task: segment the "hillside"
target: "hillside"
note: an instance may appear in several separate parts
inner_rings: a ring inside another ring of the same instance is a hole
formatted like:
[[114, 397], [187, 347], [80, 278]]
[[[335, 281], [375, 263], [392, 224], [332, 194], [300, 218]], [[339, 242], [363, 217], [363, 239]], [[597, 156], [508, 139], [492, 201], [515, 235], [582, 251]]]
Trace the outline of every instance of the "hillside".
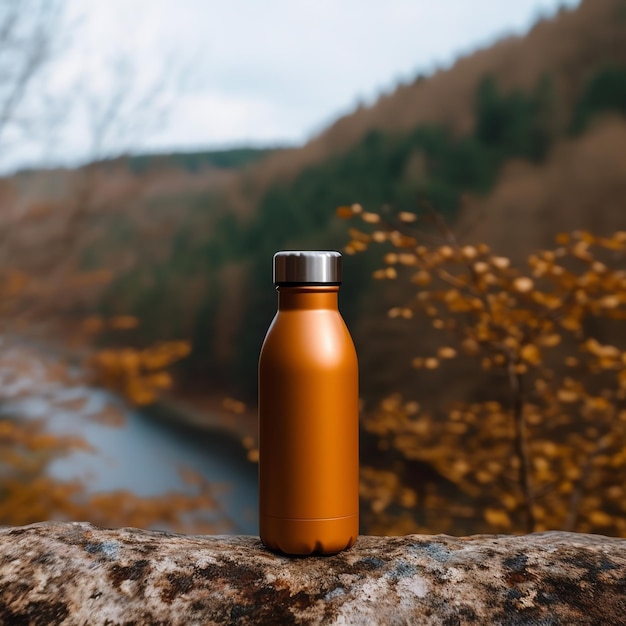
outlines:
[[544, 75], [552, 76], [561, 101], [560, 124], [566, 124], [568, 113], [588, 80], [598, 67], [610, 63], [623, 65], [626, 61], [624, 38], [626, 31], [626, 3], [622, 0], [584, 0], [576, 10], [561, 10], [555, 19], [539, 21], [525, 36], [507, 38], [486, 49], [478, 51], [458, 60], [451, 69], [438, 71], [427, 78], [418, 75], [411, 84], [399, 85], [393, 92], [381, 96], [372, 106], [364, 107], [339, 119], [301, 149], [288, 151], [264, 162], [254, 175], [257, 180], [283, 180], [318, 162], [352, 147], [374, 128], [388, 133], [407, 132], [421, 124], [438, 124], [446, 127], [456, 134], [469, 133], [475, 122], [473, 107], [477, 85], [486, 76], [492, 76], [505, 91], [520, 90], [527, 92], [532, 90]]
[[[340, 119], [301, 148], [272, 151], [236, 151], [227, 156], [173, 155], [94, 164], [76, 172], [22, 174], [11, 182], [11, 211], [3, 213], [3, 225], [17, 233], [6, 246], [13, 264], [35, 274], [48, 271], [54, 249], [81, 271], [111, 270], [114, 281], [55, 301], [51, 310], [64, 312], [66, 319], [80, 319], [89, 313], [135, 315], [141, 322], [138, 329], [125, 333], [123, 340], [141, 345], [168, 338], [189, 338], [195, 348], [180, 375], [193, 387], [255, 399], [256, 359], [263, 335], [276, 307], [270, 267], [271, 255], [279, 248], [341, 248], [347, 240], [346, 225], [335, 217], [336, 206], [358, 202], [373, 210], [388, 204], [391, 212], [415, 208], [417, 199], [430, 202], [469, 240], [481, 240], [520, 259], [532, 248], [549, 242], [555, 231], [587, 225], [602, 229], [618, 228], [624, 196], [626, 85], [626, 0], [584, 0], [576, 11], [561, 11], [554, 19], [541, 21], [525, 36], [506, 39], [457, 61], [452, 68], [415, 81]], [[381, 259], [374, 253], [346, 259], [346, 283], [342, 290], [342, 309], [355, 336], [361, 357], [364, 394], [373, 398], [393, 388], [416, 391], [408, 362], [422, 340], [385, 315], [387, 307], [403, 298], [398, 286], [373, 284], [369, 276]], [[72, 230], [71, 246], [63, 233]], [[103, 341], [118, 341], [112, 334]]]

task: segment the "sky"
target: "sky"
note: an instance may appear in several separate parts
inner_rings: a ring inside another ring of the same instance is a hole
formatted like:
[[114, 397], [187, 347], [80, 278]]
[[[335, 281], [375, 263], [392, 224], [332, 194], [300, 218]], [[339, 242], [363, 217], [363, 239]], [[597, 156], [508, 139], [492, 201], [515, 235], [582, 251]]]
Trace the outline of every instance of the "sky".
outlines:
[[[145, 0], [108, 0], [104, 2], [66, 1], [70, 38], [52, 65], [47, 90], [55, 96], [74, 93], [70, 116], [56, 140], [37, 147], [37, 141], [23, 142], [15, 151], [14, 163], [30, 161], [69, 162], [107, 153], [222, 148], [247, 144], [259, 145], [296, 144], [304, 142], [338, 117], [390, 90], [398, 83], [449, 65], [457, 58], [507, 35], [524, 33], [539, 17], [551, 15], [561, 6], [575, 7], [579, 0], [428, 0]], [[111, 124], [108, 135], [95, 142], [93, 126], [117, 93], [122, 93], [118, 125]]]

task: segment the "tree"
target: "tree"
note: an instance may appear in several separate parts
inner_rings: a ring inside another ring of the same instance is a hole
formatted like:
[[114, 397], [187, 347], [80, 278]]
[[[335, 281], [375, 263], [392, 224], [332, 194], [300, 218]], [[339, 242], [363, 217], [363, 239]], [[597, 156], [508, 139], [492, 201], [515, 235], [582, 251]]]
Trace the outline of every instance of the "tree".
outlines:
[[0, 144], [4, 148], [3, 152], [18, 140], [28, 136], [33, 130], [33, 126], [48, 122], [47, 115], [43, 114], [45, 119], [41, 119], [42, 109], [29, 98], [38, 87], [38, 82], [56, 52], [57, 43], [61, 35], [59, 31], [63, 15], [63, 3], [59, 0], [9, 0], [0, 6], [0, 99]]
[[[615, 329], [626, 320], [626, 271], [622, 268], [626, 245], [626, 232], [617, 232], [611, 237], [599, 237], [583, 231], [556, 236], [557, 248], [530, 254], [526, 270], [513, 268], [508, 258], [494, 254], [486, 245], [461, 245], [438, 215], [428, 212], [440, 231], [439, 240], [429, 244], [428, 234], [412, 228], [418, 215], [404, 211], [395, 216], [366, 212], [357, 205], [338, 209], [340, 216], [360, 218], [369, 228], [353, 230], [345, 251], [352, 255], [378, 243], [397, 249], [384, 255], [384, 266], [373, 273], [376, 280], [402, 280], [415, 286], [415, 296], [389, 310], [389, 316], [427, 324], [441, 335], [441, 343], [433, 354], [416, 355], [412, 364], [423, 376], [458, 359], [471, 359], [484, 374], [483, 400], [440, 404], [438, 412], [423, 411], [416, 399], [392, 395], [364, 419], [364, 429], [376, 437], [382, 450], [396, 450], [399, 468], [392, 472], [364, 463], [362, 492], [369, 505], [368, 521], [377, 532], [411, 532], [436, 529], [443, 532], [520, 531], [562, 529], [625, 535], [626, 419], [626, 349], [603, 340], [606, 326]], [[459, 488], [451, 499], [442, 488], [429, 495], [428, 510], [437, 517], [423, 521], [417, 516], [418, 496], [415, 482], [400, 481], [406, 466], [417, 461], [431, 465], [448, 481]]]

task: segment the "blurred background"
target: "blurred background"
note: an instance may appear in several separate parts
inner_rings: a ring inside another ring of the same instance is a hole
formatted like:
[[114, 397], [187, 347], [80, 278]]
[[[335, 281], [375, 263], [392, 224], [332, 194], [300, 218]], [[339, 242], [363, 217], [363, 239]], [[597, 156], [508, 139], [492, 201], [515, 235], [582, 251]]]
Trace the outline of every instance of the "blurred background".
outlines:
[[259, 348], [276, 308], [270, 258], [279, 249], [338, 249], [346, 255], [340, 307], [356, 343], [361, 375], [361, 531], [370, 534], [516, 532], [557, 528], [626, 536], [626, 221], [626, 0], [423, 2], [229, 2], [120, 0], [88, 5], [77, 0], [4, 0], [0, 11], [0, 525], [66, 519], [187, 531], [256, 534], [256, 371]]

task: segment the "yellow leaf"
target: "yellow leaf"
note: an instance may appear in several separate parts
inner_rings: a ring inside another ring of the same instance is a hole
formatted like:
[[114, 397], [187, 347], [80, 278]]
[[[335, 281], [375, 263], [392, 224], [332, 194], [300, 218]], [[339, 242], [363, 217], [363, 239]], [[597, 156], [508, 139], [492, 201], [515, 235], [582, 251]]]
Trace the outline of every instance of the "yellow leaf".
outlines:
[[537, 365], [541, 363], [542, 359], [541, 353], [539, 349], [533, 344], [527, 344], [522, 347], [520, 353], [521, 357], [526, 361], [533, 365]]
[[470, 355], [474, 355], [478, 353], [479, 349], [479, 344], [475, 340], [470, 338], [467, 338], [462, 341], [461, 346], [465, 354]]
[[613, 518], [606, 513], [600, 510], [596, 510], [589, 513], [589, 519], [592, 524], [600, 526], [610, 526], [613, 522]]
[[454, 289], [450, 289], [445, 293], [444, 298], [444, 300], [449, 303], [453, 303], [461, 298], [461, 294], [458, 290], [453, 288]]
[[578, 239], [579, 239], [589, 245], [593, 244], [596, 238], [587, 231], [578, 230], [573, 233], [573, 236]]
[[560, 389], [557, 393], [557, 397], [561, 402], [566, 403], [570, 403], [575, 402], [579, 400], [579, 394], [573, 390], [565, 389]]
[[572, 331], [576, 331], [580, 329], [581, 325], [580, 321], [577, 317], [573, 316], [567, 316], [561, 320], [562, 327], [568, 330]]
[[369, 234], [363, 232], [356, 228], [348, 228], [348, 235], [353, 239], [360, 242], [368, 243], [371, 238]]
[[607, 308], [615, 308], [619, 306], [620, 302], [620, 298], [616, 295], [610, 295], [602, 298], [599, 301], [600, 306]]
[[601, 358], [606, 358], [619, 359], [621, 356], [621, 351], [617, 347], [610, 345], [602, 345], [595, 338], [590, 338], [585, 342], [584, 347], [592, 354]]
[[491, 258], [491, 260], [492, 265], [493, 265], [499, 269], [503, 270], [509, 267], [510, 265], [510, 261], [508, 258], [504, 257], [495, 256]]
[[416, 242], [415, 238], [404, 235], [398, 231], [393, 231], [389, 233], [389, 240], [394, 246], [399, 248], [406, 247], [413, 247]]
[[336, 212], [337, 216], [343, 219], [348, 219], [352, 217], [353, 217], [353, 212], [350, 206], [341, 206], [336, 209]]
[[369, 212], [362, 212], [361, 217], [364, 222], [374, 224], [380, 222], [380, 217], [378, 214]]
[[464, 258], [468, 259], [469, 260], [475, 259], [478, 253], [478, 252], [475, 247], [471, 246], [464, 246], [461, 251]]
[[398, 215], [399, 220], [403, 222], [408, 223], [416, 221], [417, 217], [414, 213], [406, 212], [400, 212]]
[[593, 259], [592, 255], [588, 252], [588, 244], [583, 241], [578, 241], [571, 249], [571, 254], [577, 258], [583, 261], [592, 261]]
[[401, 264], [409, 266], [416, 265], [417, 258], [414, 254], [410, 253], [400, 253], [398, 256], [398, 260]]
[[517, 277], [513, 282], [513, 286], [515, 290], [521, 293], [526, 293], [532, 290], [534, 286], [534, 282], [530, 278], [526, 277]]
[[441, 347], [438, 351], [438, 357], [444, 359], [450, 359], [456, 357], [457, 353], [455, 349], [451, 347]]
[[553, 347], [560, 344], [561, 340], [561, 336], [556, 333], [551, 334], [542, 336], [538, 339], [538, 343], [543, 346], [548, 347]]
[[417, 402], [413, 401], [410, 401], [405, 404], [405, 411], [408, 415], [412, 415], [418, 413], [420, 408], [420, 406]]
[[429, 284], [431, 280], [431, 274], [425, 270], [420, 270], [412, 276], [411, 281], [415, 284], [422, 286], [425, 286]]
[[454, 255], [454, 251], [452, 247], [446, 245], [439, 247], [439, 253], [441, 257], [445, 259], [449, 259], [453, 257]]
[[498, 526], [506, 528], [511, 528], [511, 520], [507, 512], [501, 509], [487, 508], [484, 513], [484, 518], [490, 525], [494, 526]]
[[585, 403], [587, 407], [593, 410], [597, 410], [602, 411], [611, 408], [611, 404], [606, 398], [602, 397], [592, 397], [587, 399]]
[[162, 371], [151, 375], [145, 378], [149, 386], [157, 389], [169, 389], [172, 384], [172, 380], [170, 375], [166, 372]]
[[398, 255], [395, 253], [389, 253], [384, 256], [384, 262], [387, 264], [393, 264], [397, 263], [398, 259]]

